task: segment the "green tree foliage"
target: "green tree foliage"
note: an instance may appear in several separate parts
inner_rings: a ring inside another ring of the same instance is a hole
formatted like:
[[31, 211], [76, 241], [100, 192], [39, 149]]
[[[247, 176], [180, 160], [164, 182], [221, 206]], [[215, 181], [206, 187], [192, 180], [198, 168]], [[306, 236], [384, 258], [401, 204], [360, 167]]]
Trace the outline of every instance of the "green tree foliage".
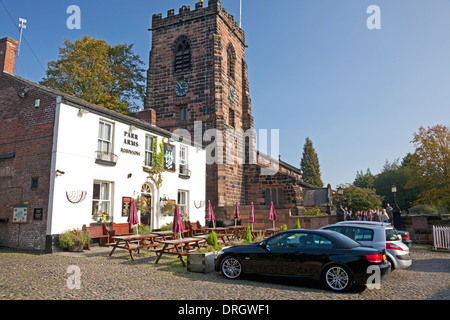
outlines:
[[302, 177], [303, 181], [308, 183], [319, 187], [323, 187], [323, 183], [321, 179], [321, 175], [319, 161], [318, 156], [313, 146], [311, 139], [307, 137], [304, 145], [302, 159], [301, 158], [300, 168], [302, 173]]
[[353, 183], [353, 185], [354, 185], [361, 188], [373, 188], [374, 186], [375, 177], [371, 172], [369, 168], [368, 168], [365, 174], [363, 171], [357, 172], [355, 180]]
[[[370, 208], [381, 208], [382, 204], [382, 197], [376, 194], [376, 190], [372, 188], [360, 188], [356, 186], [347, 184], [348, 185], [341, 185], [344, 191], [342, 199], [342, 206], [346, 207], [354, 212], [358, 210], [366, 210]], [[339, 198], [335, 198], [335, 203], [339, 203]]]
[[40, 84], [75, 96], [86, 101], [126, 114], [129, 112], [130, 107], [136, 108], [136, 100], [142, 101], [144, 97], [145, 79], [142, 68], [143, 62], [132, 51], [133, 45], [124, 44], [110, 45], [105, 41], [92, 38], [87, 35], [82, 38], [73, 42], [67, 39], [64, 40], [64, 47], [60, 47], [58, 60], [49, 62], [45, 77]]
[[392, 185], [396, 185], [397, 189], [397, 195], [396, 200], [398, 205], [402, 211], [406, 211], [413, 206], [417, 199], [419, 194], [423, 188], [423, 184], [420, 182], [421, 178], [417, 170], [417, 160], [414, 154], [408, 154], [403, 160], [401, 165], [385, 164], [381, 173], [377, 175], [374, 184], [377, 194], [382, 196], [384, 199], [383, 206], [386, 206], [388, 202], [392, 207], [394, 203], [394, 196], [391, 190]]
[[426, 187], [422, 191], [419, 196], [418, 202], [442, 207], [450, 210], [450, 128], [443, 125], [437, 125], [429, 128], [420, 127], [418, 132], [414, 133], [412, 142], [415, 148], [415, 154], [418, 160], [418, 170]]

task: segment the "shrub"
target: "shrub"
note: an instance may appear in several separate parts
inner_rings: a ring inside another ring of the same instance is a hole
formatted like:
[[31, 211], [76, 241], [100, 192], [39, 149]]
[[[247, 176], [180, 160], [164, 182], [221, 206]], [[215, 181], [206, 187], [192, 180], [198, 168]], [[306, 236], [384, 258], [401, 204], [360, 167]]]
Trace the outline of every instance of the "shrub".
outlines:
[[447, 214], [448, 212], [446, 209], [441, 207], [428, 205], [419, 205], [412, 207], [409, 209], [409, 213], [412, 214]]
[[64, 232], [59, 235], [58, 243], [61, 248], [66, 249], [73, 246], [77, 246], [81, 245], [85, 246], [90, 242], [91, 238], [89, 233], [84, 231], [76, 230], [78, 229], [72, 229], [74, 230], [69, 230]]
[[299, 217], [296, 223], [295, 228], [296, 229], [301, 229], [301, 225], [299, 219]]
[[207, 240], [207, 244], [211, 246], [216, 250], [217, 250], [219, 249], [218, 244], [217, 234], [213, 230], [208, 237]]
[[288, 229], [286, 224], [285, 224], [280, 227], [280, 231], [283, 231]]
[[326, 214], [323, 214], [319, 208], [311, 208], [313, 209], [309, 209], [305, 210], [305, 215], [308, 216], [321, 216]]
[[134, 227], [133, 226], [133, 231], [135, 234], [137, 229], [138, 234], [147, 234], [151, 232], [152, 230], [150, 226], [144, 224], [140, 224], [136, 227], [138, 228]]
[[252, 236], [251, 232], [250, 225], [248, 225], [246, 231], [244, 235], [244, 242], [247, 243], [252, 243]]

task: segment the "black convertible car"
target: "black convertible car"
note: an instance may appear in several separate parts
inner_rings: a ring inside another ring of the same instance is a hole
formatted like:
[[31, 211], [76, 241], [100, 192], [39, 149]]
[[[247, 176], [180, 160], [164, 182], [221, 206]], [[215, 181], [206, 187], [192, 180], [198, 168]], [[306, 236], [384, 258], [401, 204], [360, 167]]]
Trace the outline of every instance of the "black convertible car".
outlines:
[[298, 229], [281, 232], [257, 244], [236, 246], [224, 249], [217, 257], [215, 263], [215, 270], [220, 271], [227, 279], [235, 279], [244, 274], [259, 274], [307, 277], [322, 281], [327, 288], [333, 291], [342, 292], [354, 287], [362, 291], [366, 288], [366, 283], [377, 285], [389, 277], [392, 265], [386, 260], [385, 249], [376, 249], [362, 246], [357, 242], [337, 232], [326, 230], [310, 230]]

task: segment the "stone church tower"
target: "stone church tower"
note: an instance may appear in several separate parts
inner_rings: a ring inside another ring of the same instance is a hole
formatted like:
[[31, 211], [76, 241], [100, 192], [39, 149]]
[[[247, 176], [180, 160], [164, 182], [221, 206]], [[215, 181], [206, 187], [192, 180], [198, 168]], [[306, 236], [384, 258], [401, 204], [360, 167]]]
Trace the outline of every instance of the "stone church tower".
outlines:
[[[243, 212], [248, 211], [253, 201], [258, 227], [264, 227], [268, 221], [266, 217], [272, 201], [276, 205], [281, 222], [293, 227], [299, 214], [305, 210], [305, 199], [318, 199], [317, 194], [320, 193], [320, 204], [328, 203], [323, 209], [328, 211], [331, 197], [331, 188], [320, 188], [304, 183], [299, 169], [278, 159], [274, 159], [256, 150], [247, 69], [245, 58], [245, 33], [221, 5], [220, 0], [208, 0], [208, 6], [204, 6], [203, 1], [198, 2], [193, 10], [188, 6], [182, 6], [176, 14], [174, 10], [168, 10], [166, 18], [159, 14], [154, 14], [152, 20], [152, 40], [147, 77], [147, 93], [141, 118], [154, 123], [158, 126], [172, 132], [182, 130], [189, 133], [191, 138], [206, 147], [207, 155], [215, 161], [207, 163], [206, 174], [206, 199], [210, 200], [215, 209], [216, 217], [224, 223], [231, 221], [235, 202], [239, 203]], [[273, 175], [260, 174], [266, 169], [268, 163], [276, 162], [277, 170]], [[221, 136], [209, 137], [210, 129], [217, 129]], [[213, 142], [217, 144], [214, 150], [208, 149]], [[314, 200], [311, 205], [316, 206], [318, 201]]]
[[[237, 202], [245, 204], [245, 197], [244, 164], [239, 164], [229, 158], [239, 154], [242, 158], [245, 148], [239, 139], [234, 139], [234, 145], [226, 146], [227, 131], [254, 129], [249, 94], [249, 87], [245, 57], [245, 33], [234, 20], [233, 16], [229, 15], [218, 0], [209, 0], [208, 7], [204, 7], [202, 2], [197, 3], [194, 11], [187, 6], [180, 7], [178, 15], [174, 10], [169, 10], [165, 18], [160, 14], [153, 15], [152, 24], [152, 45], [150, 54], [145, 109], [152, 109], [156, 111], [156, 122], [158, 126], [170, 131], [181, 128], [188, 129], [193, 139], [195, 133], [205, 146], [214, 141], [204, 141], [204, 131], [213, 128], [218, 129], [223, 135], [223, 145], [220, 140], [215, 151], [216, 163], [207, 166], [207, 197], [216, 207]], [[194, 121], [201, 121], [201, 130], [194, 131]]]

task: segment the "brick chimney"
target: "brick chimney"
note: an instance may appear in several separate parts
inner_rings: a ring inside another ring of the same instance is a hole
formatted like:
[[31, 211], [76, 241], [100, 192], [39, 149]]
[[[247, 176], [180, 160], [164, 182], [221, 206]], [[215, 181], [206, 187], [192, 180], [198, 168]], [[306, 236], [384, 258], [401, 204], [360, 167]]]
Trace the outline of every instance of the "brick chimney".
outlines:
[[136, 112], [130, 113], [130, 116], [135, 118], [143, 120], [153, 125], [156, 125], [156, 111], [153, 109], [148, 108], [148, 109], [141, 110]]
[[0, 71], [4, 71], [10, 73], [10, 74], [14, 74], [16, 54], [17, 51], [18, 41], [8, 37], [4, 37], [6, 38], [0, 39]]

